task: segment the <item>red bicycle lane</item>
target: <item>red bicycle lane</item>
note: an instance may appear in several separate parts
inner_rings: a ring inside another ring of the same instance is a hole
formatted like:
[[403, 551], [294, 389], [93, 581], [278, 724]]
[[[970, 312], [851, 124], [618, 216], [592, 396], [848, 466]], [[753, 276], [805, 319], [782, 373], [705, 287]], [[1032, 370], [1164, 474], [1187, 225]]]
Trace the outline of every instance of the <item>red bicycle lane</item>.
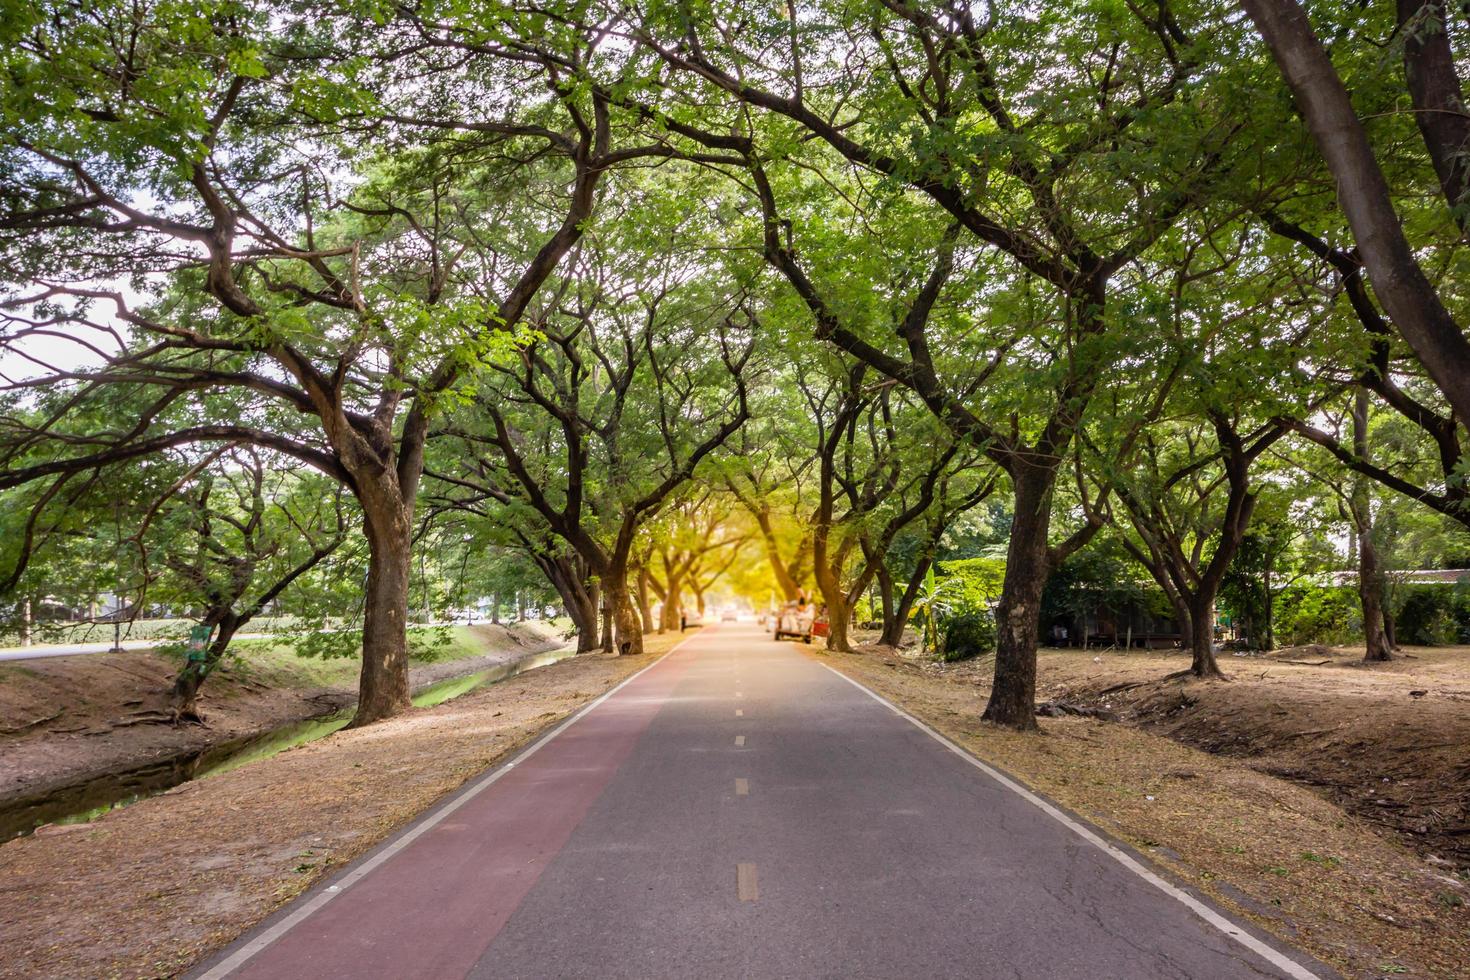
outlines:
[[462, 979], [490, 945], [623, 764], [683, 676], [690, 654], [684, 646], [650, 666], [510, 761], [499, 766], [362, 860], [366, 873], [352, 868], [287, 907], [280, 919], [239, 942], [199, 976], [209, 980], [230, 976], [247, 980], [292, 980], [303, 977]]

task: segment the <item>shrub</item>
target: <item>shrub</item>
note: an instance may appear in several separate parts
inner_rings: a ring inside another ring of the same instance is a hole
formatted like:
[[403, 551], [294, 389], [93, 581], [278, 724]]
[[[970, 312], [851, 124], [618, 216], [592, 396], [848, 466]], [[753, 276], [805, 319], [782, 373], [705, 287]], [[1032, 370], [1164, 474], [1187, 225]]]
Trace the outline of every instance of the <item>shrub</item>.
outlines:
[[1398, 642], [1413, 645], [1443, 645], [1470, 643], [1470, 586], [1465, 585], [1434, 584], [1430, 585], [1405, 585], [1400, 588], [1395, 613], [1395, 635]]
[[986, 557], [975, 557], [946, 561], [939, 563], [939, 569], [949, 603], [957, 609], [967, 610], [988, 608], [1000, 599], [1005, 571], [1005, 560]]
[[1346, 644], [1360, 641], [1362, 637], [1362, 623], [1361, 604], [1355, 588], [1350, 586], [1307, 586], [1292, 587], [1277, 598], [1275, 629], [1278, 642], [1286, 647], [1317, 643], [1331, 645]]
[[987, 607], [967, 607], [944, 616], [941, 621], [943, 641], [938, 654], [941, 661], [952, 662], [969, 659], [995, 651], [997, 639], [997, 630], [994, 616]]

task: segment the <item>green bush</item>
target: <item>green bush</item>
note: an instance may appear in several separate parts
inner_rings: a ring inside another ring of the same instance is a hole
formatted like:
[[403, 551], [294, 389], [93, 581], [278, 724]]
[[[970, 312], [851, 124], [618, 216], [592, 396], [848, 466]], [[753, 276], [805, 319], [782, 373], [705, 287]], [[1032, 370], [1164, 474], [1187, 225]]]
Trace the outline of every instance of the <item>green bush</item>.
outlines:
[[949, 604], [957, 610], [987, 609], [1000, 599], [1006, 566], [1004, 559], [985, 557], [964, 558], [939, 562], [940, 577], [945, 587]]
[[968, 607], [945, 616], [940, 620], [943, 639], [938, 656], [942, 661], [951, 662], [970, 659], [996, 650], [997, 632], [994, 616], [988, 608]]
[[1360, 642], [1362, 638], [1362, 623], [1361, 604], [1355, 588], [1350, 586], [1308, 586], [1291, 587], [1277, 598], [1275, 614], [1275, 632], [1278, 643], [1285, 646], [1296, 646], [1315, 643], [1337, 645]]
[[1399, 588], [1395, 604], [1395, 636], [1399, 643], [1414, 645], [1446, 645], [1470, 643], [1470, 585], [1433, 584], [1429, 585], [1406, 585]]
[[[1362, 641], [1361, 602], [1354, 586], [1296, 586], [1277, 597], [1274, 610], [1276, 639], [1282, 646], [1293, 646], [1313, 643], [1348, 644]], [[1470, 584], [1404, 584], [1397, 587], [1392, 603], [1396, 640], [1411, 645], [1450, 645], [1470, 643]]]

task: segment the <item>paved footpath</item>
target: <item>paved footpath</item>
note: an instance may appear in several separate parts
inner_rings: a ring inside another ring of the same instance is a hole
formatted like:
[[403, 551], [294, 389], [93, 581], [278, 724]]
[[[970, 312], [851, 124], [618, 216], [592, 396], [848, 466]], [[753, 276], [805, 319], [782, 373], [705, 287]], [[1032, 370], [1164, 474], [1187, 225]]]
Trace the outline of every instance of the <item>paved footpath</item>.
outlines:
[[355, 865], [307, 894], [195, 973], [199, 977], [430, 980], [567, 977], [610, 978], [942, 977], [991, 978], [1308, 978], [1327, 975], [1322, 967], [1271, 942], [1160, 878], [1145, 862], [988, 769], [820, 662], [745, 625], [704, 632], [506, 764], [498, 766]]

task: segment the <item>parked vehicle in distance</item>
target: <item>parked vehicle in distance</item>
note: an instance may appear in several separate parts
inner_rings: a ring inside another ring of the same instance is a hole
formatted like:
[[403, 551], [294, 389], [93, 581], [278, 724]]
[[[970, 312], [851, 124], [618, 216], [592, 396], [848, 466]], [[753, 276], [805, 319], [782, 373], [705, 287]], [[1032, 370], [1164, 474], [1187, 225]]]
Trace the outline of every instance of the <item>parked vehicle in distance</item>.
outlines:
[[721, 611], [720, 622], [733, 622], [737, 621], [738, 617], [737, 611], [732, 607], [727, 607]]
[[811, 603], [786, 602], [775, 615], [774, 639], [779, 641], [784, 638], [801, 639], [807, 643], [811, 642], [813, 627], [816, 620], [816, 609]]

